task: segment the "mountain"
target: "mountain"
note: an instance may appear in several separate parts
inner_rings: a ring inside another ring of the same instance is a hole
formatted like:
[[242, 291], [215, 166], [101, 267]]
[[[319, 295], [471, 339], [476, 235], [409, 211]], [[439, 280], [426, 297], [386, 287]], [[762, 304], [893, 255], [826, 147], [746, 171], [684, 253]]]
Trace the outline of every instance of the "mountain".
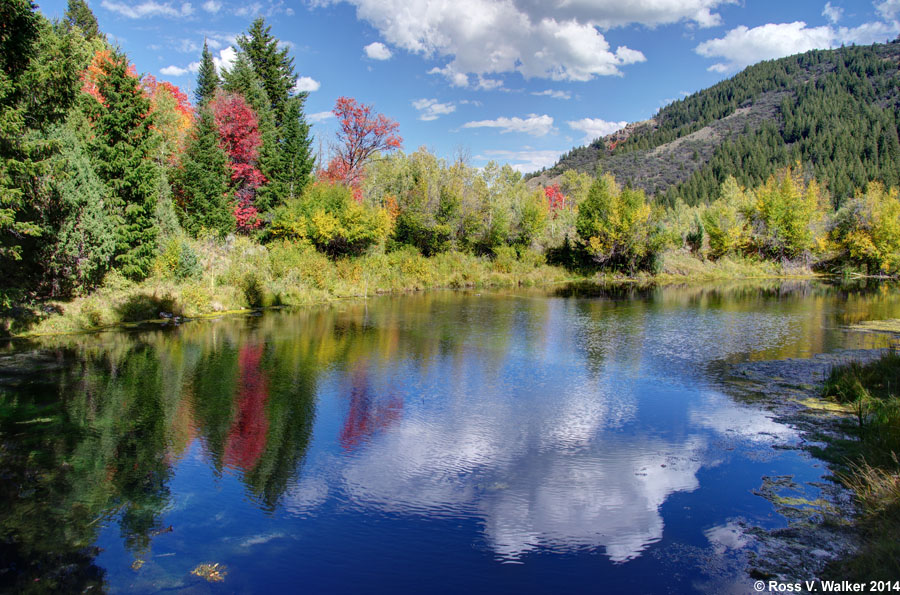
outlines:
[[813, 51], [750, 66], [733, 77], [668, 105], [650, 120], [634, 123], [615, 133], [569, 151], [554, 166], [534, 175], [533, 183], [548, 184], [569, 168], [593, 174], [599, 169], [614, 174], [619, 182], [643, 189], [663, 203], [673, 204], [678, 196], [691, 205], [715, 198], [720, 184], [731, 174], [743, 185], [757, 185], [781, 167], [800, 161], [808, 174], [825, 183], [836, 206], [872, 179], [900, 186], [900, 37], [891, 43]]

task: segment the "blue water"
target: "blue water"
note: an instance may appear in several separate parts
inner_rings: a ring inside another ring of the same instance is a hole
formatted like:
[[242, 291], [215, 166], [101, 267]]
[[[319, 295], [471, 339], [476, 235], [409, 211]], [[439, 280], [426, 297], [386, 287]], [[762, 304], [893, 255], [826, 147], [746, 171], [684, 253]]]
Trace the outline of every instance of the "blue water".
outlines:
[[[185, 324], [180, 327], [80, 336], [13, 348], [0, 365], [3, 435], [0, 529], [9, 544], [0, 550], [0, 586], [101, 587], [113, 592], [364, 593], [747, 592], [753, 583], [744, 573], [749, 540], [740, 527], [777, 528], [788, 523], [756, 492], [765, 476], [791, 475], [812, 499], [827, 468], [800, 448], [801, 436], [729, 383], [729, 363], [800, 356], [847, 347], [880, 346], [885, 338], [846, 330], [853, 321], [900, 316], [900, 301], [891, 290], [853, 290], [799, 283], [789, 285], [658, 289], [649, 291], [544, 291], [473, 294], [444, 292]], [[224, 565], [223, 582], [210, 582], [190, 572], [202, 563]], [[38, 355], [43, 367], [34, 374], [8, 371]]]

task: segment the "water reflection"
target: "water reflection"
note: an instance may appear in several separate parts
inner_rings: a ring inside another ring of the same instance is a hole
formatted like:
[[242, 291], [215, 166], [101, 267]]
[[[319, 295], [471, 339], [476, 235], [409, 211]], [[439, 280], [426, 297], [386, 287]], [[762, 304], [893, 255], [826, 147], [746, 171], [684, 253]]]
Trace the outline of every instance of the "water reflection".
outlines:
[[[78, 591], [110, 581], [95, 561], [97, 540], [114, 530], [129, 557], [155, 572], [154, 543], [181, 529], [171, 523], [185, 513], [204, 533], [179, 536], [185, 566], [192, 560], [187, 551], [233, 542], [280, 560], [279, 541], [320, 526], [349, 534], [333, 555], [366, 548], [341, 521], [371, 514], [396, 525], [428, 519], [475, 519], [478, 528], [466, 539], [493, 558], [523, 561], [533, 552], [603, 552], [614, 564], [633, 560], [664, 537], [667, 520], [662, 507], [674, 495], [701, 492], [701, 470], [729, 464], [725, 452], [737, 445], [762, 451], [772, 444], [796, 439], [793, 430], [773, 421], [765, 412], [727, 397], [718, 383], [718, 372], [726, 362], [801, 356], [846, 346], [877, 346], [879, 336], [844, 333], [847, 323], [900, 315], [898, 292], [885, 286], [836, 288], [810, 283], [658, 288], [571, 287], [557, 291], [483, 295], [436, 293], [288, 313], [187, 324], [179, 328], [49, 339], [12, 351], [0, 363], [0, 567], [0, 589], [44, 587]], [[702, 540], [728, 547], [728, 519], [710, 517], [700, 533]], [[269, 532], [238, 522], [251, 507], [282, 523]], [[246, 499], [226, 502], [213, 499], [223, 482], [239, 481]], [[224, 507], [219, 511], [190, 506], [192, 497]], [[442, 552], [443, 542], [417, 540], [418, 547]], [[212, 482], [197, 473], [196, 461], [210, 470]], [[174, 562], [169, 572], [190, 576]]]

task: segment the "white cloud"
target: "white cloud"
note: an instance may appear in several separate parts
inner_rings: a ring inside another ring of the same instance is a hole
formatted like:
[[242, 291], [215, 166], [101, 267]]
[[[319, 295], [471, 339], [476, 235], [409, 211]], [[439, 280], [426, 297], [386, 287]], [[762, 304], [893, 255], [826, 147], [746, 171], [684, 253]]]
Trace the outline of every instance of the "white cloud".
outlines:
[[423, 121], [431, 121], [437, 119], [439, 116], [449, 114], [455, 111], [456, 107], [453, 103], [438, 103], [436, 99], [427, 99], [423, 98], [412, 102], [413, 107], [420, 112], [419, 119]]
[[174, 6], [170, 3], [160, 3], [153, 0], [147, 0], [138, 4], [130, 5], [123, 2], [116, 2], [109, 0], [103, 0], [101, 6], [106, 9], [131, 19], [137, 19], [156, 16], [179, 17], [190, 16], [193, 12], [193, 8], [191, 4], [186, 2], [181, 4], [180, 8]]
[[311, 123], [317, 123], [334, 117], [333, 111], [321, 111], [323, 112], [318, 112], [307, 115], [306, 119]]
[[822, 14], [830, 23], [834, 24], [838, 23], [841, 19], [843, 15], [843, 10], [841, 7], [833, 6], [831, 2], [827, 2], [823, 10]]
[[321, 87], [321, 83], [310, 77], [303, 76], [298, 78], [296, 83], [292, 90], [296, 93], [303, 92], [312, 92], [316, 91]]
[[213, 59], [218, 73], [220, 73], [224, 70], [229, 70], [232, 66], [236, 59], [236, 50], [231, 45], [219, 51], [219, 57], [214, 56]]
[[477, 128], [481, 127], [496, 128], [500, 128], [501, 133], [518, 132], [540, 137], [549, 134], [553, 129], [553, 118], [548, 115], [529, 114], [525, 119], [514, 117], [512, 118], [502, 117], [492, 120], [471, 121], [464, 124], [462, 128]]
[[367, 57], [374, 60], [386, 60], [392, 57], [392, 53], [388, 47], [379, 42], [374, 42], [365, 46], [364, 50]]
[[602, 137], [617, 131], [625, 127], [628, 121], [622, 121], [618, 122], [612, 121], [607, 121], [597, 118], [584, 118], [574, 121], [567, 121], [568, 126], [573, 129], [584, 133], [583, 142], [588, 143], [597, 138]]
[[883, 0], [885, 1], [875, 3], [876, 11], [886, 19], [894, 19], [900, 12], [900, 0]]
[[699, 55], [712, 58], [723, 58], [725, 61], [710, 65], [709, 70], [723, 73], [739, 69], [762, 60], [778, 58], [815, 49], [824, 49], [836, 47], [842, 44], [868, 44], [878, 41], [884, 41], [897, 33], [900, 28], [899, 23], [869, 22], [854, 28], [824, 26], [809, 28], [803, 20], [790, 23], [775, 24], [771, 23], [750, 29], [745, 26], [739, 26], [729, 31], [724, 37], [710, 40], [700, 44], [694, 49]]
[[253, 2], [255, 3], [246, 4], [235, 10], [234, 14], [241, 17], [256, 16], [260, 14], [262, 10], [262, 5], [258, 2]]
[[199, 71], [200, 61], [196, 61], [191, 63], [185, 68], [174, 65], [171, 65], [160, 69], [160, 74], [167, 76], [182, 76], [189, 73], [193, 73], [195, 74]]
[[493, 90], [502, 89], [503, 85], [502, 81], [498, 79], [494, 79], [483, 77], [479, 75], [478, 78], [478, 82], [475, 88], [482, 90]]
[[571, 94], [568, 92], [560, 90], [547, 89], [539, 92], [533, 92], [530, 94], [537, 96], [546, 96], [558, 99], [568, 100], [571, 99]]
[[484, 152], [484, 155], [477, 155], [476, 159], [493, 160], [501, 160], [509, 163], [513, 169], [522, 173], [537, 171], [555, 164], [559, 157], [564, 151], [546, 150], [523, 150], [519, 151], [501, 150], [489, 150]]
[[203, 10], [209, 13], [215, 14], [219, 12], [222, 7], [222, 3], [215, 0], [207, 0], [202, 6]]
[[626, 3], [618, 0], [558, 0], [548, 3], [531, 0], [497, 2], [493, 0], [467, 0], [463, 2], [447, 2], [439, 0], [345, 0], [356, 6], [358, 18], [372, 24], [389, 44], [432, 59], [443, 57], [450, 59], [444, 66], [433, 68], [430, 73], [444, 75], [453, 86], [469, 86], [469, 76], [518, 72], [527, 78], [586, 81], [598, 76], [621, 74], [620, 67], [646, 60], [641, 52], [622, 46], [612, 49], [598, 28], [634, 22], [652, 25], [687, 20], [706, 25], [718, 21], [709, 9], [726, 2], [722, 0], [644, 0]]
[[190, 71], [186, 68], [182, 68], [174, 65], [171, 65], [160, 69], [160, 74], [167, 76], [182, 76], [188, 73]]

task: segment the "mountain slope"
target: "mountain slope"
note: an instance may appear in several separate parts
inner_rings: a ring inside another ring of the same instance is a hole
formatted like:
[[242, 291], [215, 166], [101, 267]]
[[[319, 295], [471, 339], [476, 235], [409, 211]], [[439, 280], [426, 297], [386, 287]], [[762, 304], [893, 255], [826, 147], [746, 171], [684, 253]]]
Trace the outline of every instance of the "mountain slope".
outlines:
[[564, 154], [556, 165], [536, 175], [536, 183], [548, 183], [568, 168], [593, 173], [599, 168], [615, 175], [618, 181], [642, 188], [662, 201], [672, 203], [679, 197], [692, 205], [715, 196], [720, 183], [731, 174], [743, 185], [756, 185], [782, 166], [799, 161], [829, 189], [836, 205], [870, 180], [880, 180], [890, 185], [900, 185], [900, 39], [888, 44], [814, 51], [751, 66], [732, 78], [664, 107], [653, 119], [640, 122]]

